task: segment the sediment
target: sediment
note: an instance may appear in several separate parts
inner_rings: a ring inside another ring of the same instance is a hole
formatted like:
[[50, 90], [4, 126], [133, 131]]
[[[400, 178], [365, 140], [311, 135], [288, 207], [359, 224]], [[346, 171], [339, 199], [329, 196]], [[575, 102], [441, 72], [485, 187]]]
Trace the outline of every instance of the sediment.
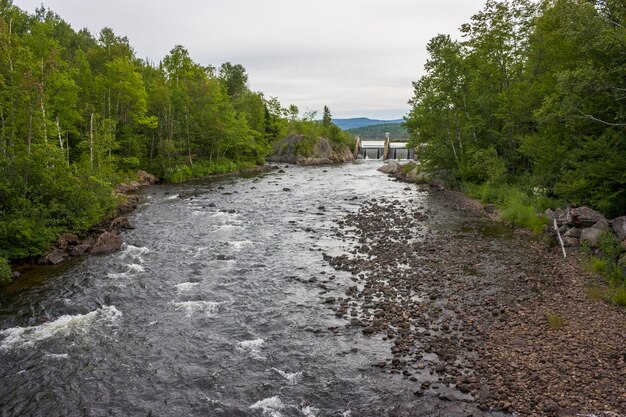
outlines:
[[359, 212], [336, 222], [336, 237], [352, 242], [355, 249], [349, 254], [323, 257], [336, 269], [352, 273], [354, 285], [346, 290], [346, 297], [329, 302], [337, 316], [346, 318], [351, 326], [359, 326], [365, 334], [392, 341], [391, 357], [372, 364], [385, 372], [399, 373], [415, 382], [415, 395], [435, 395], [445, 400], [474, 402], [480, 410], [513, 412], [526, 416], [623, 416], [626, 409], [626, 312], [623, 308], [588, 298], [588, 284], [598, 280], [585, 271], [576, 257], [563, 258], [558, 248], [541, 238], [487, 219], [481, 206], [460, 193], [421, 187], [438, 211], [396, 200], [371, 200], [363, 204]]

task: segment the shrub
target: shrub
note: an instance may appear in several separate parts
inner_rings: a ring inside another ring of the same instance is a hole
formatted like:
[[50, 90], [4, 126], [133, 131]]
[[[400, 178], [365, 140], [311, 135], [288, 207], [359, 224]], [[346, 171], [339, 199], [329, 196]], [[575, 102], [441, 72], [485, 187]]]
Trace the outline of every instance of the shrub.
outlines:
[[12, 272], [10, 267], [6, 258], [2, 257], [0, 257], [0, 283], [2, 283], [9, 282], [12, 278]]
[[598, 273], [603, 274], [605, 273], [607, 269], [606, 260], [594, 257], [592, 257], [591, 262], [591, 267], [592, 271]]
[[548, 313], [547, 314], [547, 320], [550, 326], [554, 329], [560, 329], [564, 324], [564, 319], [558, 315], [550, 312]]

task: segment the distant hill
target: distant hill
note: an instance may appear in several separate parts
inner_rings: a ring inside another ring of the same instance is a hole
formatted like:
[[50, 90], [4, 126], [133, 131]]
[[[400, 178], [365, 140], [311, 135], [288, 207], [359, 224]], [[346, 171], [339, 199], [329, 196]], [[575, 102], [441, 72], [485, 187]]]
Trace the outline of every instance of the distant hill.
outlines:
[[332, 119], [333, 123], [342, 129], [345, 130], [367, 126], [385, 124], [398, 124], [403, 122], [403, 119], [389, 120], [381, 120], [371, 119], [362, 117], [360, 118], [336, 119]]
[[381, 140], [385, 138], [385, 133], [389, 131], [391, 139], [409, 139], [409, 134], [406, 128], [399, 123], [386, 123], [347, 129], [349, 133], [360, 136], [363, 140], [372, 139], [379, 139]]

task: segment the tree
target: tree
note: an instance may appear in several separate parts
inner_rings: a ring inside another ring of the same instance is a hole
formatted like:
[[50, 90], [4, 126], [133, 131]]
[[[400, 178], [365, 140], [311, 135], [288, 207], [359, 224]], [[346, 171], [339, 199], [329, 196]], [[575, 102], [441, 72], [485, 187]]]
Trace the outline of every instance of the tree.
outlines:
[[329, 108], [326, 106], [324, 106], [323, 112], [322, 125], [325, 127], [330, 127], [332, 120], [331, 114]]

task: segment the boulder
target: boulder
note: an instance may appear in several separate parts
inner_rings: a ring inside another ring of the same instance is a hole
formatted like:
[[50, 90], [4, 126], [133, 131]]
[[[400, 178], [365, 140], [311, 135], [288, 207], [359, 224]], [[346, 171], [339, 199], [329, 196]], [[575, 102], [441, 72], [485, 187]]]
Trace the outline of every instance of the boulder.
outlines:
[[619, 240], [626, 240], [626, 216], [623, 216], [613, 219], [612, 224], [612, 228], [614, 231]]
[[157, 177], [144, 171], [141, 170], [137, 172], [138, 181], [140, 185], [145, 186], [153, 185], [154, 184], [158, 181]]
[[606, 220], [604, 216], [600, 213], [588, 207], [584, 207], [572, 208], [570, 211], [573, 223], [580, 225], [584, 227], [588, 227], [592, 226], [601, 220]]
[[120, 235], [109, 232], [104, 232], [98, 236], [95, 243], [91, 249], [90, 253], [93, 255], [99, 255], [108, 254], [119, 250], [121, 246], [123, 241]]
[[65, 233], [61, 235], [57, 241], [56, 246], [61, 249], [65, 250], [66, 249], [71, 245], [75, 245], [79, 243], [79, 239], [77, 235], [70, 233]]
[[555, 217], [555, 212], [551, 209], [549, 208], [545, 210], [544, 215], [549, 221], [551, 225]]
[[572, 237], [564, 237], [563, 240], [564, 246], [569, 247], [574, 247], [579, 246], [580, 241], [579, 240], [578, 238]]
[[575, 227], [570, 229], [563, 235], [566, 238], [575, 238], [577, 239], [581, 237], [581, 229]]
[[127, 230], [134, 229], [134, 227], [130, 222], [127, 217], [123, 216], [122, 216], [115, 218], [111, 223], [109, 230], [118, 232], [121, 230]]
[[567, 209], [557, 208], [554, 214], [553, 220], [554, 219], [556, 219], [558, 225], [568, 225], [573, 223], [573, 221], [570, 209], [568, 207]]
[[598, 243], [598, 240], [603, 231], [599, 229], [595, 228], [586, 228], [582, 230], [581, 234], [580, 243], [585, 242], [592, 247], [596, 247]]
[[137, 195], [129, 195], [123, 197], [125, 198], [124, 202], [119, 205], [118, 210], [121, 213], [127, 213], [131, 212], [136, 209], [138, 205], [141, 201], [141, 197]]
[[387, 174], [399, 175], [402, 171], [402, 166], [396, 161], [392, 161], [387, 163], [386, 163], [378, 169], [378, 171]]
[[140, 184], [137, 182], [132, 182], [130, 183], [125, 183], [119, 184], [115, 187], [115, 191], [122, 194], [125, 194], [137, 191], [140, 187]]
[[69, 247], [69, 254], [72, 256], [79, 256], [86, 255], [94, 245], [95, 241], [92, 236], [88, 237], [77, 245]]
[[66, 258], [66, 254], [57, 248], [56, 247], [51, 249], [43, 256], [38, 260], [38, 263], [43, 264], [48, 264], [55, 265], [61, 262]]
[[592, 227], [593, 228], [601, 230], [607, 230], [611, 227], [610, 226], [609, 222], [605, 219], [601, 219], [597, 221]]

